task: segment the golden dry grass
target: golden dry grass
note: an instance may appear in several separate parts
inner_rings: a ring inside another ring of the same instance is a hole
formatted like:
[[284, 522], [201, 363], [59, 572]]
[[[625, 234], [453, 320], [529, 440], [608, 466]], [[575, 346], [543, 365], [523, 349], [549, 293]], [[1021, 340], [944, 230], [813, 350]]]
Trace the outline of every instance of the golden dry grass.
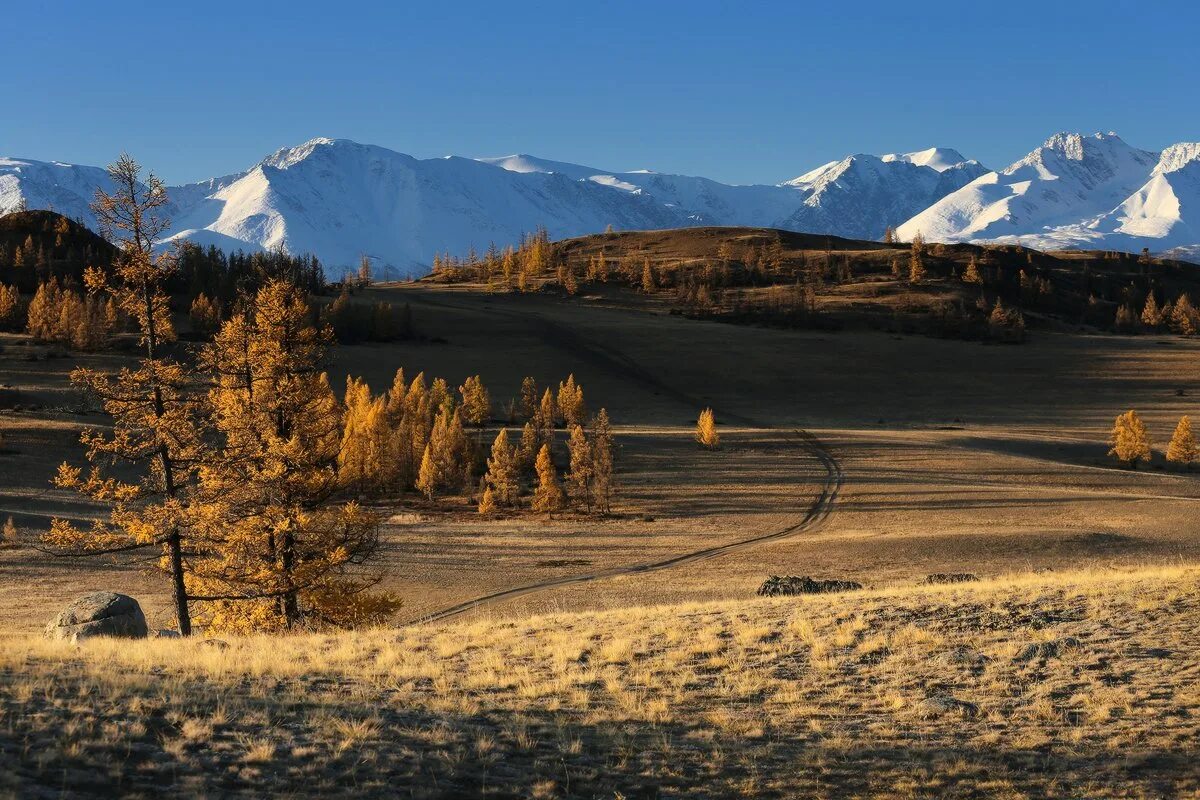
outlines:
[[1182, 566], [1013, 576], [953, 587], [903, 587], [833, 596], [631, 608], [608, 612], [466, 622], [339, 635], [231, 639], [225, 647], [186, 640], [94, 641], [78, 647], [16, 636], [0, 647], [0, 745], [10, 768], [0, 774], [0, 786], [15, 796], [153, 794], [167, 787], [207, 796], [290, 794], [409, 796], [686, 797], [768, 796], [1161, 797], [1200, 792], [1200, 568]]

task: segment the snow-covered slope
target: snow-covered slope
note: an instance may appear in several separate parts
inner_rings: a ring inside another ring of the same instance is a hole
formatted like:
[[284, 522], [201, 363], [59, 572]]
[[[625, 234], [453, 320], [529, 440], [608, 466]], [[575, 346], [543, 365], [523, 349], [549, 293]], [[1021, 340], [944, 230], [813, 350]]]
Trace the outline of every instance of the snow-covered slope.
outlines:
[[88, 207], [98, 186], [110, 191], [113, 187], [105, 169], [97, 167], [0, 157], [0, 214], [16, 209], [24, 202], [29, 209], [51, 209], [70, 218], [81, 220], [95, 230], [95, 219]]
[[920, 151], [898, 154], [888, 154], [881, 156], [881, 160], [885, 162], [901, 161], [910, 163], [920, 166], [927, 166], [941, 172], [967, 161], [965, 157], [955, 149], [935, 147]]
[[[877, 240], [888, 225], [898, 225], [904, 238], [920, 232], [929, 240], [1016, 240], [1038, 247], [1094, 247], [1200, 255], [1200, 144], [1179, 144], [1157, 154], [1130, 147], [1113, 134], [1059, 134], [1005, 170], [993, 173], [949, 147], [880, 156], [858, 154], [828, 163], [777, 185], [729, 185], [705, 178], [648, 171], [616, 171], [522, 154], [490, 159], [418, 159], [380, 147], [322, 138], [275, 152], [250, 169], [203, 182], [170, 188], [173, 239], [186, 238], [230, 250], [284, 247], [292, 252], [314, 252], [335, 276], [365, 254], [373, 257], [381, 275], [423, 273], [437, 251], [457, 253], [510, 243], [542, 224], [556, 238], [606, 229], [642, 229], [700, 225], [764, 226]], [[94, 225], [88, 206], [97, 185], [109, 186], [104, 169], [22, 159], [0, 159], [0, 214], [25, 203], [30, 208], [50, 207]]]
[[1159, 160], [1159, 154], [1133, 148], [1113, 133], [1087, 136], [1060, 132], [1016, 163], [1001, 171], [986, 173], [917, 214], [898, 229], [904, 239], [920, 234], [930, 241], [1009, 241], [1020, 239], [1036, 247], [1035, 241], [1053, 236], [1054, 230], [1066, 226], [1077, 226], [1113, 210], [1133, 194], [1148, 179]]
[[806, 193], [804, 203], [777, 226], [800, 231], [826, 232], [851, 238], [879, 239], [888, 225], [895, 225], [987, 171], [976, 162], [963, 160], [953, 165], [926, 166], [899, 157], [890, 159], [860, 154], [824, 165], [784, 184]]
[[[622, 229], [686, 226], [686, 216], [645, 198], [554, 172], [514, 172], [471, 159], [454, 157], [420, 160], [394, 151], [344, 140], [315, 139], [300, 146], [279, 150], [250, 170], [189, 204], [183, 201], [174, 222], [173, 238], [188, 238], [230, 247], [233, 241], [268, 248], [282, 246], [291, 252], [313, 252], [332, 270], [356, 263], [363, 254], [374, 258], [379, 273], [410, 274], [423, 272], [437, 251], [464, 252], [468, 247], [485, 248], [489, 242], [508, 244], [543, 223], [555, 238], [604, 230], [609, 224]], [[171, 194], [194, 199], [193, 186]]]

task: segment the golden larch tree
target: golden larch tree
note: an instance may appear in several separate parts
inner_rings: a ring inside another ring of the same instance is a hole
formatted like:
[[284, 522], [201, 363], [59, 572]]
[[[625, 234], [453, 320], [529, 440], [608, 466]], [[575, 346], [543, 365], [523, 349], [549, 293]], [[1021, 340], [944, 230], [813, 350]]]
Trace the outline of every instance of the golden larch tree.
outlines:
[[481, 426], [491, 417], [491, 401], [490, 396], [479, 375], [466, 378], [464, 382], [459, 388], [461, 399], [461, 407], [463, 416], [468, 423], [477, 426]]
[[1200, 451], [1191, 428], [1189, 416], [1183, 415], [1178, 423], [1166, 451], [1166, 459], [1170, 462], [1181, 464], [1188, 467], [1200, 456]]
[[573, 502], [590, 513], [593, 506], [593, 486], [594, 468], [592, 448], [581, 425], [571, 425], [568, 443], [569, 459], [569, 470], [567, 484], [567, 494]]
[[601, 408], [590, 424], [591, 455], [592, 459], [591, 469], [592, 495], [598, 511], [605, 514], [610, 513], [614, 482], [614, 440], [608, 415], [605, 409]]
[[1158, 305], [1153, 291], [1148, 292], [1140, 317], [1142, 325], [1152, 330], [1156, 329], [1163, 324], [1163, 312]]
[[210, 396], [219, 451], [200, 470], [208, 555], [196, 564], [197, 598], [205, 601], [204, 613], [212, 629], [240, 632], [378, 623], [400, 605], [393, 595], [374, 591], [383, 574], [370, 566], [378, 549], [379, 516], [354, 503], [338, 500], [343, 485], [337, 470], [345, 421], [322, 366], [332, 332], [311, 326], [306, 298], [296, 286], [271, 279], [258, 291], [248, 312], [226, 322], [198, 359], [213, 385]]
[[515, 450], [510, 443], [506, 427], [502, 428], [494, 440], [491, 451], [491, 455], [487, 462], [487, 471], [484, 478], [486, 487], [491, 490], [493, 500], [496, 505], [511, 506], [516, 504], [519, 492], [519, 467]]
[[1135, 410], [1130, 410], [1116, 417], [1110, 440], [1112, 446], [1108, 454], [1129, 465], [1132, 469], [1136, 469], [1139, 462], [1144, 460], [1148, 461], [1152, 456], [1152, 447], [1145, 426]]
[[586, 406], [582, 387], [576, 383], [574, 375], [570, 374], [565, 382], [559, 384], [556, 404], [558, 418], [563, 421], [569, 426], [583, 424], [586, 416]]
[[[176, 267], [172, 251], [155, 251], [154, 245], [170, 224], [161, 211], [169, 203], [163, 183], [152, 173], [143, 179], [140, 166], [125, 153], [108, 170], [113, 193], [98, 189], [91, 207], [103, 234], [117, 247], [110, 275], [89, 269], [84, 273], [90, 292], [107, 292], [124, 314], [138, 324], [143, 355], [136, 365], [112, 374], [81, 368], [72, 372], [72, 381], [97, 398], [112, 421], [111, 432], [86, 431], [81, 437], [93, 466], [87, 474], [65, 463], [60, 467], [56, 480], [58, 486], [75, 489], [109, 507], [109, 519], [82, 530], [63, 520], [55, 519], [43, 541], [56, 552], [90, 554], [150, 548], [161, 550], [158, 566], [169, 576], [179, 632], [187, 637], [192, 631], [189, 578], [192, 554], [203, 550], [190, 542], [197, 530], [195, 496], [197, 467], [207, 456], [197, 393], [189, 370], [162, 353], [162, 346], [174, 338], [165, 284]], [[106, 475], [99, 465], [115, 462], [130, 463], [139, 477], [133, 480]], [[37, 325], [50, 324], [49, 312]]]
[[537, 384], [533, 377], [527, 376], [522, 381], [520, 402], [521, 412], [525, 419], [532, 420], [538, 411], [539, 403], [539, 396]]
[[532, 501], [532, 509], [537, 512], [550, 513], [559, 510], [563, 507], [565, 500], [563, 490], [559, 482], [549, 446], [544, 444], [538, 454], [535, 468], [537, 477], [537, 482]]
[[715, 417], [711, 408], [707, 408], [701, 411], [699, 416], [695, 433], [695, 439], [702, 446], [709, 449], [714, 449], [719, 446], [720, 438], [716, 428]]
[[976, 257], [973, 253], [968, 262], [966, 269], [963, 274], [962, 281], [967, 284], [982, 285], [983, 280], [978, 268], [978, 262]]

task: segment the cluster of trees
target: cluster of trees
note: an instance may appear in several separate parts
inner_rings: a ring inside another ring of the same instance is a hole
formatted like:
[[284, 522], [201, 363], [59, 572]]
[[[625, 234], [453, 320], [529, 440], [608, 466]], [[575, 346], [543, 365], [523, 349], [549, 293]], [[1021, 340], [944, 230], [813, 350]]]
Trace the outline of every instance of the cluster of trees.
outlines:
[[540, 288], [540, 278], [556, 273], [557, 264], [547, 230], [540, 226], [533, 234], [523, 235], [517, 247], [510, 245], [499, 251], [493, 242], [481, 257], [472, 247], [464, 259], [448, 254], [435, 254], [431, 274], [437, 280], [445, 282], [477, 281], [486, 283], [494, 290], [534, 291]]
[[72, 220], [50, 211], [23, 211], [5, 216], [0, 222], [0, 282], [15, 285], [21, 292], [32, 293], [38, 285], [55, 278], [62, 284], [81, 282], [84, 270], [88, 265], [106, 269], [111, 262], [112, 247], [86, 228], [81, 222]]
[[607, 412], [602, 408], [584, 427], [583, 423], [566, 421], [568, 433], [566, 445], [568, 468], [564, 482], [560, 480], [554, 456], [553, 411], [539, 406], [532, 421], [527, 422], [520, 441], [516, 443], [510, 441], [507, 428], [502, 428], [493, 442], [484, 477], [478, 507], [479, 514], [491, 514], [503, 508], [519, 507], [522, 503], [523, 485], [530, 487], [530, 507], [537, 512], [552, 513], [572, 505], [582, 512], [607, 514], [611, 509], [614, 466], [614, 441]]
[[269, 281], [281, 280], [296, 286], [311, 295], [326, 294], [329, 288], [320, 261], [311, 255], [291, 256], [280, 247], [266, 252], [247, 253], [238, 251], [228, 254], [213, 246], [205, 248], [184, 239], [175, 246], [174, 259], [176, 266], [164, 287], [168, 293], [193, 299], [203, 295], [213, 302], [226, 307], [232, 307], [242, 298], [251, 297]]
[[15, 286], [0, 285], [0, 328], [11, 330], [23, 329], [38, 341], [59, 343], [81, 351], [93, 351], [103, 349], [112, 335], [126, 329], [128, 321], [115, 299], [97, 283], [103, 273], [93, 268], [89, 268], [84, 274], [96, 288], [85, 293], [61, 285], [55, 276], [39, 286], [28, 304], [22, 304], [20, 294]]
[[[1142, 461], [1149, 462], [1153, 456], [1153, 446], [1144, 423], [1135, 410], [1129, 410], [1116, 417], [1110, 437], [1111, 448], [1108, 454], [1135, 470]], [[1191, 465], [1200, 458], [1200, 448], [1192, 431], [1189, 416], [1183, 415], [1177, 424], [1165, 452], [1165, 458], [1170, 463], [1190, 469]]]
[[1114, 324], [1115, 329], [1120, 333], [1158, 332], [1166, 330], [1182, 335], [1194, 335], [1200, 332], [1200, 311], [1193, 304], [1186, 292], [1179, 294], [1174, 301], [1159, 305], [1153, 291], [1149, 291], [1140, 314], [1135, 313], [1134, 308], [1128, 301], [1118, 307]]

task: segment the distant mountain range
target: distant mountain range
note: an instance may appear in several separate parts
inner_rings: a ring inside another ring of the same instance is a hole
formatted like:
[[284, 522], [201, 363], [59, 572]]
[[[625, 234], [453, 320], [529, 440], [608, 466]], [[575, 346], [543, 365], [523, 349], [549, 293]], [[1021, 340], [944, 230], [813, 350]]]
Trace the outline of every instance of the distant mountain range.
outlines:
[[[774, 185], [730, 185], [704, 178], [643, 171], [621, 172], [523, 155], [478, 159], [455, 157], [420, 159], [376, 146], [323, 137], [277, 151], [249, 169], [207, 181], [170, 188], [172, 226], [169, 239], [185, 238], [229, 250], [283, 247], [292, 253], [314, 252], [334, 275], [368, 255], [375, 261], [377, 275], [411, 275], [425, 272], [435, 253], [508, 244], [541, 224], [556, 238], [600, 232], [610, 225], [619, 230], [715, 225], [770, 227], [862, 239], [879, 239], [890, 225], [906, 239], [920, 233], [929, 241], [1016, 241], [1042, 249], [1072, 248], [1168, 251], [1178, 257], [1200, 257], [1200, 144], [1180, 143], [1160, 152], [1138, 151], [1113, 134], [1059, 133], [1012, 166], [995, 173], [949, 147], [880, 156], [855, 154]], [[0, 215], [18, 207], [50, 208], [93, 225], [88, 204], [96, 187], [109, 182], [103, 168], [0, 157]]]

